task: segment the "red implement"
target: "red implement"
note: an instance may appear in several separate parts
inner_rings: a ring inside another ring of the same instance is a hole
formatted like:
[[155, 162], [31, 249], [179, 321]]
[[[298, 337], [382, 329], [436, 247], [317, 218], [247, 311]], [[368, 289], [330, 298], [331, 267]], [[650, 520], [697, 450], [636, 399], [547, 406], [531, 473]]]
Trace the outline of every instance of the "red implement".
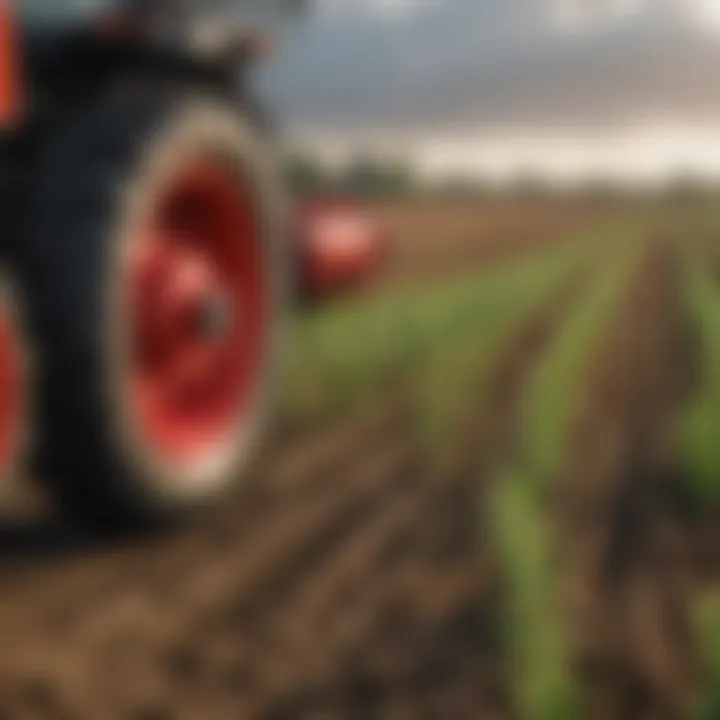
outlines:
[[18, 39], [10, 0], [0, 0], [0, 130], [5, 130], [16, 125], [21, 118], [24, 106], [24, 95], [21, 82], [20, 57], [18, 50]]
[[339, 295], [361, 288], [373, 280], [384, 263], [387, 255], [387, 241], [378, 221], [369, 210], [354, 201], [343, 199], [320, 199], [301, 207], [297, 217], [297, 236], [299, 244], [300, 268], [300, 284], [305, 296], [321, 298]]

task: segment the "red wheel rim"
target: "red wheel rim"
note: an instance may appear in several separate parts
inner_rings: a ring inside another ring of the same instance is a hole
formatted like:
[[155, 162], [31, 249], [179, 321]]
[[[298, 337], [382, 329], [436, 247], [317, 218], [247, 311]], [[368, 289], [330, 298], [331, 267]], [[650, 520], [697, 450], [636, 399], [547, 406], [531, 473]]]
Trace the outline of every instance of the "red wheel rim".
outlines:
[[0, 311], [0, 476], [4, 476], [13, 469], [20, 447], [23, 425], [26, 389], [23, 361], [22, 345], [12, 315], [5, 306]]
[[185, 462], [199, 459], [231, 439], [252, 408], [262, 364], [267, 298], [262, 248], [251, 197], [231, 171], [210, 163], [198, 163], [176, 174], [155, 206], [149, 223], [131, 253], [132, 321], [132, 403], [143, 435], [150, 447], [172, 462]]

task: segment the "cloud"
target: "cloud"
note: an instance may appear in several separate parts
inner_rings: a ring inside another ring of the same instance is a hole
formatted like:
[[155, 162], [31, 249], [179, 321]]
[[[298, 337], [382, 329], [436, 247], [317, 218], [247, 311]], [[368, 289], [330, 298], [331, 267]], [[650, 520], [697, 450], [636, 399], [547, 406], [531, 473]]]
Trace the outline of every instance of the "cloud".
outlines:
[[428, 6], [441, 4], [444, 0], [366, 0], [361, 4], [354, 0], [318, 0], [315, 6], [315, 10], [322, 15], [339, 18], [347, 22], [351, 22], [359, 16], [378, 16], [385, 19], [413, 13]]
[[268, 88], [291, 126], [306, 128], [331, 128], [338, 132], [362, 129], [436, 128], [460, 125], [603, 126], [630, 122], [647, 117], [720, 118], [720, 0], [412, 0], [323, 0], [315, 16], [290, 32], [275, 70], [268, 76]]
[[607, 0], [591, 3], [584, 0], [551, 0], [548, 4], [548, 17], [550, 25], [560, 32], [576, 32], [626, 22], [634, 17], [640, 16], [647, 12], [649, 5], [648, 0]]

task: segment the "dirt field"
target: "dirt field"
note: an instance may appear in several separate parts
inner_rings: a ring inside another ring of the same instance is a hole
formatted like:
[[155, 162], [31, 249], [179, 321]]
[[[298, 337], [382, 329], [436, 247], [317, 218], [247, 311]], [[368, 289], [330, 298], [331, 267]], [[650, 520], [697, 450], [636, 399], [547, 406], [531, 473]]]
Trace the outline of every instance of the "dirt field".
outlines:
[[508, 688], [503, 686], [501, 653], [495, 631], [496, 579], [491, 557], [476, 546], [474, 520], [478, 444], [487, 477], [509, 439], [513, 407], [523, 377], [549, 337], [566, 304], [567, 294], [541, 310], [501, 357], [492, 393], [448, 467], [438, 468], [422, 464], [422, 452], [407, 436], [410, 425], [402, 402], [382, 404], [350, 425], [269, 454], [257, 471], [257, 478], [232, 504], [176, 536], [85, 556], [27, 562], [7, 558], [0, 602], [0, 635], [13, 652], [0, 657], [0, 705], [11, 718], [34, 712], [49, 717], [213, 717], [304, 718], [327, 717], [448, 718], [505, 717], [509, 711]]
[[677, 271], [665, 247], [654, 248], [643, 262], [626, 301], [627, 312], [618, 319], [608, 336], [591, 374], [587, 407], [577, 429], [572, 469], [565, 480], [560, 504], [562, 533], [567, 539], [567, 563], [580, 624], [578, 656], [591, 693], [594, 718], [678, 717], [688, 686], [691, 653], [686, 602], [687, 572], [677, 503], [678, 463], [674, 454], [673, 425], [689, 387], [691, 360], [679, 310]]
[[[585, 287], [579, 277], [531, 314], [494, 360], [489, 388], [442, 463], [431, 462], [414, 431], [412, 397], [382, 395], [349, 419], [271, 440], [249, 483], [221, 507], [170, 534], [99, 546], [38, 507], [0, 523], [0, 718], [74, 718], [303, 720], [308, 719], [469, 720], [518, 717], [502, 628], [504, 577], [492, 541], [487, 493], [505, 463], [518, 452], [518, 412], [527, 383]], [[551, 508], [567, 590], [574, 670], [590, 697], [589, 718], [677, 718], [698, 675], [689, 633], [689, 606], [699, 573], [720, 570], [711, 522], [699, 526], [688, 519], [676, 495], [681, 478], [672, 425], [692, 389], [694, 360], [680, 306], [678, 273], [666, 241], [650, 242], [587, 374], [587, 393], [573, 433], [571, 458]], [[470, 264], [490, 266], [530, 249], [555, 244], [563, 233], [595, 223], [597, 211], [586, 207], [477, 208], [452, 205], [423, 208], [385, 207], [382, 214], [402, 238], [393, 276], [405, 282], [453, 274]]]
[[560, 201], [531, 203], [506, 200], [460, 200], [420, 203], [411, 201], [380, 206], [374, 209], [391, 243], [391, 258], [383, 282], [388, 285], [442, 279], [482, 266], [489, 266], [533, 249], [549, 248], [570, 236], [572, 232], [628, 214], [627, 208], [610, 209], [595, 205]]

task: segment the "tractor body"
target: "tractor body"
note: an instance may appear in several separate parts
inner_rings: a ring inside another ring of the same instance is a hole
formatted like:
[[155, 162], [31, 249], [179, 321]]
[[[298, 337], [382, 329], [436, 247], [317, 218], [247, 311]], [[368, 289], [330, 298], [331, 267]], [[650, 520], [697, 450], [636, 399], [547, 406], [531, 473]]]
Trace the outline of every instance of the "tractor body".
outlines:
[[[214, 498], [240, 478], [266, 423], [285, 297], [287, 246], [286, 208], [273, 154], [268, 117], [250, 91], [247, 76], [265, 45], [241, 20], [241, 2], [195, 2], [191, 0], [124, 0], [75, 3], [68, 0], [5, 0], [0, 3], [0, 197], [2, 266], [23, 319], [0, 345], [0, 474], [8, 474], [25, 460], [23, 439], [33, 437], [31, 452], [58, 497], [70, 511], [100, 527], [162, 519]], [[32, 347], [32, 361], [20, 364], [4, 347]], [[31, 387], [21, 402], [18, 388]]]
[[21, 247], [22, 215], [27, 212], [27, 201], [36, 180], [36, 166], [49, 142], [72, 119], [97, 106], [114, 102], [120, 94], [166, 92], [169, 88], [192, 89], [216, 96], [243, 112], [261, 133], [269, 129], [269, 117], [249, 87], [248, 76], [265, 49], [263, 36], [254, 35], [247, 26], [230, 21], [228, 15], [238, 3], [224, 3], [224, 13], [203, 11], [204, 3], [178, 0], [99, 0], [81, 13], [70, 0], [6, 0], [0, 3], [0, 205], [5, 231], [0, 243], [11, 256]]
[[[289, 288], [298, 285], [317, 297], [354, 287], [376, 267], [378, 239], [369, 219], [352, 206], [318, 204], [301, 210], [293, 232], [275, 153], [273, 123], [251, 91], [248, 75], [267, 45], [243, 18], [247, 0], [0, 0], [0, 265], [0, 481], [26, 463], [28, 455], [66, 510], [100, 530], [163, 521], [214, 499], [241, 479], [268, 422]], [[277, 0], [278, 7], [297, 6], [289, 0]], [[267, 11], [272, 2], [255, 3]]]

